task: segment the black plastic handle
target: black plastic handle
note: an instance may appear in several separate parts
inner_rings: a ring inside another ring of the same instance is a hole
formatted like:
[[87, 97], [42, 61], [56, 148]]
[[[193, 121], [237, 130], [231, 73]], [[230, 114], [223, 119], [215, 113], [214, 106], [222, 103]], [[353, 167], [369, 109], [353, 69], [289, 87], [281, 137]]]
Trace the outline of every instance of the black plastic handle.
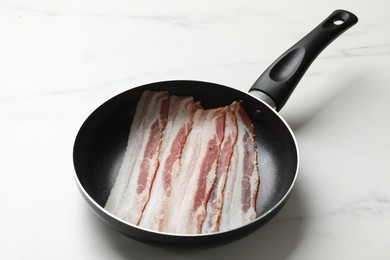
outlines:
[[358, 18], [353, 14], [344, 10], [336, 10], [320, 24], [283, 54], [272, 64], [268, 68], [256, 81], [249, 91], [250, 93], [263, 99], [264, 95], [272, 99], [276, 110], [278, 111], [283, 107], [298, 83], [313, 61], [322, 51], [326, 47], [341, 34], [358, 22]]

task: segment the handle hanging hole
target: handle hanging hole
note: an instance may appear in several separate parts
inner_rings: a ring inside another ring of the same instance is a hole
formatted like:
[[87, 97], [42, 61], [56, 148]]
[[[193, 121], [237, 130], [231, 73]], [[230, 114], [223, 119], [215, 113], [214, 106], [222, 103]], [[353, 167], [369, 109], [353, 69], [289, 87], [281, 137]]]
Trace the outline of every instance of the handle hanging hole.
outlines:
[[323, 26], [323, 28], [331, 30], [337, 28], [341, 26], [345, 27], [349, 26], [344, 24], [352, 23], [350, 14], [346, 12], [340, 10], [335, 13], [324, 22], [322, 26]]
[[335, 17], [333, 20], [333, 24], [337, 26], [342, 24], [346, 21], [340, 17]]

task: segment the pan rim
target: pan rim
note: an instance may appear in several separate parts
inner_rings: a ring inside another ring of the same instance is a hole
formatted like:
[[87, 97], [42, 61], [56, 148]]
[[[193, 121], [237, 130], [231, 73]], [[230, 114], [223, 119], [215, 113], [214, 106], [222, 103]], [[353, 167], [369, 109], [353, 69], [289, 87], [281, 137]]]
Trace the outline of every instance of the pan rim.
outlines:
[[[186, 237], [190, 238], [214, 236], [218, 236], [238, 230], [261, 221], [265, 219], [278, 210], [287, 200], [297, 180], [300, 166], [300, 156], [299, 149], [296, 138], [291, 128], [282, 116], [277, 111], [264, 101], [248, 92], [243, 91], [239, 89], [217, 83], [198, 80], [166, 80], [147, 83], [130, 88], [115, 95], [104, 102], [91, 112], [87, 118], [83, 122], [76, 135], [73, 148], [73, 165], [74, 167], [73, 176], [79, 189], [86, 200], [87, 199], [98, 210], [123, 225], [150, 233], [163, 236], [168, 236], [178, 238], [182, 238]], [[121, 219], [108, 211], [94, 200], [84, 188], [80, 181], [77, 173], [75, 155], [76, 146], [80, 133], [84, 127], [85, 124], [93, 114], [108, 103], [130, 91], [132, 91], [138, 88], [145, 88], [152, 85], [164, 83], [180, 83], [180, 82], [184, 83], [189, 82], [203, 84], [210, 84], [234, 90], [240, 92], [253, 98], [265, 105], [273, 114], [277, 116], [287, 129], [293, 141], [296, 152], [296, 167], [293, 179], [288, 189], [279, 201], [268, 210], [262, 214], [253, 221], [244, 225], [224, 231], [220, 231], [212, 233], [196, 234], [187, 234], [163, 232], [145, 228], [128, 222]], [[94, 209], [92, 210], [98, 215]]]

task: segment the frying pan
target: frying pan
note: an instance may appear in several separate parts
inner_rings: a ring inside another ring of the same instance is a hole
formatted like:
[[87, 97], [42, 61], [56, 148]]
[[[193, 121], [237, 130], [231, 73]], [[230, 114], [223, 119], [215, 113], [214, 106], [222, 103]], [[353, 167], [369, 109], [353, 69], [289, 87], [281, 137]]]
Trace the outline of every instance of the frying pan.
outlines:
[[[208, 82], [181, 80], [158, 82], [136, 87], [122, 93], [108, 100], [94, 111], [85, 121], [78, 132], [74, 145], [73, 156], [76, 182], [83, 196], [96, 214], [105, 222], [118, 231], [134, 239], [151, 243], [180, 245], [196, 245], [230, 241], [246, 235], [260, 227], [268, 221], [280, 210], [287, 200], [297, 178], [299, 163], [298, 149], [295, 138], [290, 128], [277, 112], [281, 109], [300, 80], [312, 62], [323, 49], [343, 32], [357, 23], [358, 19], [354, 14], [344, 10], [336, 10], [318, 26], [278, 58], [257, 80], [247, 93], [234, 88]], [[227, 231], [208, 234], [175, 234], [152, 231], [123, 221], [104, 209], [105, 204], [115, 180], [126, 146], [131, 122], [135, 112], [137, 101], [144, 90], [166, 90], [175, 95], [193, 96], [200, 101], [205, 108], [213, 108], [227, 105], [234, 101], [240, 101], [247, 111], [253, 122], [256, 132], [259, 171], [261, 183], [256, 206], [257, 217], [253, 222], [238, 228]]]

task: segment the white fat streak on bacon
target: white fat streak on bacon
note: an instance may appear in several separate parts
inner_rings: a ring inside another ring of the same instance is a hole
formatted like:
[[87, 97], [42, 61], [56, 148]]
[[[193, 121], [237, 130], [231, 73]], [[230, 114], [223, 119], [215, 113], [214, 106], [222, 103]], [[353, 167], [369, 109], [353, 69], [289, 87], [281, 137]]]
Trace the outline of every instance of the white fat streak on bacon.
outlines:
[[112, 213], [116, 213], [122, 200], [124, 192], [126, 191], [138, 152], [141, 148], [145, 132], [141, 130], [144, 126], [146, 122], [145, 118], [148, 118], [157, 99], [162, 95], [166, 95], [166, 93], [156, 93], [149, 91], [144, 91], [141, 96], [137, 104], [135, 113], [132, 121], [125, 153], [119, 170], [112, 189], [105, 205], [105, 209]]
[[138, 224], [145, 206], [149, 199], [151, 186], [157, 170], [159, 166], [158, 158], [161, 139], [167, 120], [169, 105], [169, 94], [166, 92], [155, 92], [153, 94], [158, 96], [155, 100], [146, 101], [152, 104], [147, 108], [151, 110], [146, 112], [147, 116], [144, 115], [144, 122], [141, 129], [137, 131], [144, 131], [143, 136], [144, 134], [142, 145], [136, 152], [136, 157], [128, 185], [116, 214], [120, 218], [133, 224]]
[[206, 110], [198, 109], [194, 116], [194, 122], [192, 130], [189, 135], [182, 154], [182, 165], [181, 172], [172, 192], [171, 200], [169, 204], [167, 221], [164, 226], [164, 231], [175, 233], [184, 233], [188, 234], [201, 233], [202, 227], [206, 212], [206, 204], [212, 187], [215, 180], [218, 155], [220, 150], [220, 146], [224, 136], [225, 108]]
[[215, 232], [219, 231], [219, 225], [220, 217], [223, 205], [223, 191], [225, 187], [227, 176], [228, 171], [235, 144], [237, 140], [237, 134], [238, 132], [236, 119], [232, 111], [228, 108], [226, 109], [225, 130], [224, 139], [221, 145], [221, 150], [219, 155], [217, 168], [216, 175], [216, 179], [207, 204], [207, 212], [205, 220], [202, 226], [202, 233], [206, 233]]
[[180, 165], [180, 156], [188, 135], [192, 127], [193, 121], [193, 117], [197, 107], [192, 97], [186, 97], [170, 96], [170, 106], [167, 124], [165, 128], [162, 140], [159, 159], [160, 163], [152, 188], [150, 198], [145, 208], [139, 225], [143, 227], [159, 231], [162, 231], [168, 202], [171, 196], [171, 192], [179, 173]]
[[233, 103], [230, 107], [236, 116], [238, 128], [238, 135], [237, 140], [232, 157], [228, 174], [229, 176], [227, 180], [224, 192], [224, 205], [222, 211], [220, 222], [220, 231], [224, 231], [236, 228], [246, 224], [252, 221], [256, 218], [256, 200], [260, 181], [258, 171], [256, 146], [254, 128], [248, 115], [243, 107], [238, 103]]

